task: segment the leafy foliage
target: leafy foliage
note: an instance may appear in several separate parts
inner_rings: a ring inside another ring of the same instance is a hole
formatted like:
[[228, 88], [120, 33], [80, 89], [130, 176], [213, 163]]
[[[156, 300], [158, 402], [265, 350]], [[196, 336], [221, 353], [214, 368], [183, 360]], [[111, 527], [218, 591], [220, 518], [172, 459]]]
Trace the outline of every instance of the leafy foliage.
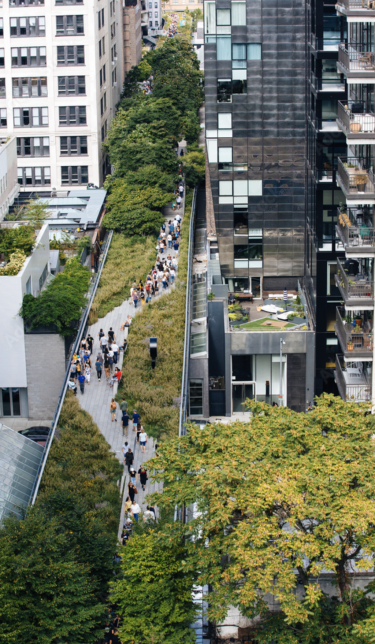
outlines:
[[136, 532], [126, 546], [121, 549], [121, 578], [112, 584], [113, 599], [117, 604], [124, 628], [120, 630], [120, 639], [125, 644], [131, 644], [135, 641], [150, 642], [154, 644], [192, 644], [195, 640], [195, 632], [190, 627], [196, 613], [192, 598], [194, 574], [185, 574], [182, 568], [185, 552], [185, 547], [181, 544], [160, 548], [157, 527], [145, 527]]
[[82, 410], [73, 394], [67, 394], [60, 418], [60, 424], [53, 441], [42, 480], [36, 507], [29, 510], [24, 520], [8, 519], [0, 530], [0, 641], [15, 644], [22, 640], [26, 644], [55, 644], [69, 641], [96, 644], [102, 635], [106, 616], [105, 605], [109, 583], [116, 569], [113, 559], [117, 545], [117, 529], [120, 506], [119, 490], [116, 483], [122, 472], [122, 467], [89, 415]]
[[24, 251], [20, 251], [16, 250], [10, 256], [10, 260], [5, 267], [0, 269], [0, 276], [13, 276], [18, 274], [23, 267], [26, 260], [26, 256]]
[[19, 314], [32, 329], [40, 326], [45, 327], [53, 326], [63, 336], [72, 334], [74, 325], [80, 318], [83, 309], [86, 304], [86, 294], [90, 279], [90, 273], [88, 268], [82, 266], [76, 257], [67, 262], [64, 272], [57, 275], [37, 297], [27, 293], [23, 299], [23, 303]]
[[18, 209], [15, 212], [16, 219], [22, 219], [27, 221], [32, 226], [34, 230], [38, 230], [41, 228], [48, 216], [48, 205], [42, 200], [38, 198], [34, 199], [30, 199], [25, 206], [24, 204]]
[[148, 235], [157, 233], [163, 221], [163, 216], [159, 209], [170, 201], [172, 195], [166, 193], [156, 187], [149, 187], [141, 189], [137, 186], [133, 186], [129, 187], [123, 180], [117, 179], [113, 185], [113, 189], [110, 194], [107, 201], [107, 211], [105, 217], [105, 224], [107, 228], [112, 228], [130, 236], [140, 234]]
[[0, 253], [3, 254], [5, 259], [9, 259], [10, 255], [16, 251], [22, 251], [27, 257], [32, 251], [35, 244], [35, 236], [33, 227], [30, 225], [25, 225], [15, 228], [4, 228], [0, 229]]
[[[210, 597], [210, 613], [216, 620], [224, 617], [230, 605], [238, 606], [243, 614], [253, 618], [259, 614], [273, 622], [264, 596], [269, 592], [278, 600], [286, 624], [307, 626], [313, 612], [324, 608], [325, 595], [316, 580], [326, 571], [333, 571], [339, 607], [332, 611], [334, 621], [351, 627], [365, 610], [370, 588], [356, 598], [359, 608], [357, 613], [352, 600], [353, 594], [351, 569], [370, 570], [374, 564], [375, 540], [375, 484], [373, 474], [373, 437], [372, 418], [364, 415], [364, 410], [355, 403], [347, 403], [329, 394], [316, 400], [316, 407], [308, 414], [298, 414], [287, 408], [273, 408], [263, 403], [249, 402], [253, 417], [251, 423], [214, 424], [201, 429], [192, 425], [186, 437], [172, 439], [160, 446], [157, 457], [149, 461], [149, 468], [155, 469], [155, 480], [163, 482], [165, 491], [152, 495], [152, 501], [162, 507], [196, 504], [201, 515], [175, 531], [177, 539], [183, 534], [189, 535], [189, 555], [186, 559], [186, 570], [200, 570], [200, 583], [210, 583], [214, 591]], [[316, 620], [328, 641], [336, 642], [333, 626], [325, 627], [323, 620]], [[284, 630], [283, 643], [304, 641], [295, 639], [295, 629]], [[170, 531], [165, 537], [169, 543]]]
[[183, 159], [183, 163], [184, 167], [186, 182], [190, 187], [194, 187], [198, 183], [204, 180], [205, 174], [205, 157], [204, 152], [202, 148], [197, 148], [197, 149], [189, 151], [188, 152]]

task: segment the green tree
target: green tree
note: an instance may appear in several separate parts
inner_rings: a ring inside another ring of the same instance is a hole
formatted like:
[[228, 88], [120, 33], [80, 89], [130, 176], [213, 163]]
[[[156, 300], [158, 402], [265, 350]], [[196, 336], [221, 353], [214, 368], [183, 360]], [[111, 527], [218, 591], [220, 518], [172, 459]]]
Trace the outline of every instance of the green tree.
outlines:
[[9, 259], [10, 255], [17, 250], [20, 250], [24, 252], [26, 256], [30, 255], [35, 245], [35, 235], [33, 226], [29, 225], [24, 225], [16, 228], [6, 228], [0, 229], [0, 252], [4, 255], [5, 259]]
[[37, 199], [30, 199], [27, 204], [22, 206], [16, 210], [16, 219], [22, 219], [28, 221], [35, 230], [39, 230], [42, 226], [48, 217], [48, 205], [36, 195]]
[[59, 530], [59, 525], [55, 519], [49, 520], [39, 510], [31, 509], [24, 520], [10, 519], [6, 520], [0, 532], [0, 641], [9, 644], [17, 644], [21, 641], [27, 644], [55, 644], [69, 641], [91, 643], [96, 643], [101, 635], [103, 627], [104, 608], [95, 595], [95, 586], [90, 578], [88, 565], [80, 563], [66, 533]]
[[126, 176], [126, 182], [129, 187], [133, 185], [138, 186], [143, 189], [151, 187], [155, 187], [164, 192], [168, 193], [168, 200], [175, 189], [178, 178], [178, 174], [168, 174], [162, 171], [161, 168], [154, 164], [155, 165], [146, 165], [141, 167], [136, 171], [128, 172]]
[[197, 148], [197, 149], [189, 151], [187, 153], [183, 158], [183, 163], [185, 174], [186, 182], [190, 187], [194, 187], [197, 183], [204, 180], [205, 174], [205, 157], [204, 152], [202, 148]]
[[185, 555], [185, 549], [182, 544], [161, 547], [157, 526], [140, 528], [133, 536], [126, 546], [121, 549], [121, 576], [112, 585], [112, 600], [117, 603], [123, 626], [120, 630], [120, 639], [125, 644], [142, 641], [152, 644], [186, 644], [195, 642], [195, 632], [189, 627], [194, 621], [196, 611], [192, 599], [194, 577], [192, 573], [185, 573], [182, 567]]
[[165, 192], [156, 187], [141, 188], [137, 186], [129, 186], [122, 180], [115, 180], [112, 185], [110, 194], [107, 201], [107, 211], [102, 223], [109, 229], [114, 229], [127, 235], [147, 235], [157, 233], [163, 220], [163, 216], [159, 210], [170, 201], [172, 195]]
[[[223, 619], [230, 605], [238, 606], [244, 615], [269, 617], [265, 594], [270, 593], [278, 600], [286, 624], [308, 624], [312, 613], [325, 598], [317, 579], [326, 571], [332, 571], [343, 623], [353, 630], [358, 616], [351, 602], [354, 590], [350, 573], [354, 564], [357, 570], [370, 571], [374, 564], [375, 540], [375, 492], [372, 417], [364, 414], [365, 408], [330, 395], [317, 398], [314, 410], [308, 414], [298, 414], [287, 408], [275, 408], [254, 401], [248, 404], [253, 414], [251, 422], [208, 425], [202, 429], [191, 425], [185, 437], [173, 439], [160, 446], [159, 455], [148, 463], [155, 472], [155, 480], [163, 482], [165, 491], [152, 495], [152, 501], [162, 507], [169, 506], [186, 507], [196, 502], [199, 515], [179, 530], [189, 538], [185, 568], [199, 570], [201, 584], [211, 584], [210, 613], [214, 619]], [[283, 642], [290, 644], [296, 640], [285, 636]]]

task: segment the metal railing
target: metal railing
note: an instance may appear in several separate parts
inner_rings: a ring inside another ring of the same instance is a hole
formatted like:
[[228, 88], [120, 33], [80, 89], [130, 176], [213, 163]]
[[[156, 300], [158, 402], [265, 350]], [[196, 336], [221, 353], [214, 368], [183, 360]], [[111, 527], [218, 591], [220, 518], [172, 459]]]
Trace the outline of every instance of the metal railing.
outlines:
[[337, 285], [345, 301], [351, 299], [359, 300], [357, 299], [368, 300], [373, 300], [373, 288], [372, 283], [367, 277], [359, 278], [358, 276], [352, 277], [347, 275], [339, 259], [337, 259], [337, 273], [335, 276], [336, 285]]
[[370, 193], [375, 193], [375, 189], [372, 170], [368, 166], [368, 162], [365, 160], [353, 158], [338, 158], [338, 169], [337, 174], [344, 191], [348, 194], [356, 194], [361, 192]]
[[341, 5], [346, 11], [362, 9], [367, 10], [375, 10], [375, 4], [374, 0], [338, 0], [336, 5], [340, 6]]
[[375, 66], [375, 53], [368, 51], [367, 46], [358, 44], [350, 44], [346, 46], [344, 44], [340, 44], [338, 51], [338, 62], [349, 71], [368, 71], [373, 73]]
[[351, 208], [347, 208], [345, 213], [342, 213], [339, 207], [337, 210], [337, 222], [336, 229], [339, 237], [345, 248], [352, 249], [358, 249], [367, 247], [371, 248], [375, 247], [375, 229], [371, 220], [362, 213], [355, 215]]
[[[345, 402], [366, 402], [371, 400], [371, 385], [368, 380], [366, 375], [359, 366], [354, 368], [346, 367], [342, 364], [343, 356], [339, 355], [336, 355], [336, 365], [335, 376], [337, 385], [341, 396]], [[359, 383], [352, 382], [350, 381], [357, 379]]]
[[31, 505], [34, 505], [38, 493], [41, 480], [57, 426], [67, 390], [70, 373], [70, 368], [73, 355], [78, 349], [82, 334], [85, 328], [91, 307], [102, 272], [114, 231], [110, 231], [102, 246], [102, 253], [99, 260], [99, 267], [94, 279], [91, 283], [87, 295], [87, 305], [81, 317], [81, 321], [77, 332], [76, 339], [71, 350], [63, 384], [60, 393], [57, 405], [45, 446], [45, 450], [38, 474], [36, 479], [32, 497]]
[[336, 319], [335, 330], [344, 353], [350, 352], [357, 358], [369, 359], [372, 357], [373, 345], [373, 337], [371, 333], [365, 333], [362, 328], [355, 326], [351, 323], [345, 321], [342, 316], [345, 314], [345, 310], [338, 307], [336, 309]]
[[344, 80], [340, 78], [340, 75], [337, 76], [337, 78], [325, 79], [319, 78], [311, 71], [310, 79], [311, 83], [314, 87], [316, 91], [345, 91], [345, 84]]
[[186, 289], [185, 322], [184, 348], [183, 359], [183, 365], [181, 389], [181, 395], [179, 421], [179, 436], [184, 435], [185, 431], [186, 414], [188, 397], [188, 373], [190, 350], [190, 329], [191, 307], [192, 262], [193, 258], [194, 238], [194, 229], [196, 210], [196, 205], [198, 188], [196, 187], [194, 191], [191, 209], [191, 214], [189, 226], [188, 266], [187, 266]]
[[347, 131], [353, 134], [370, 133], [375, 133], [375, 115], [372, 111], [367, 110], [367, 106], [364, 102], [350, 100], [346, 103], [338, 102], [338, 120]]
[[338, 36], [337, 38], [327, 37], [318, 37], [314, 34], [310, 34], [310, 44], [312, 48], [316, 51], [337, 51], [339, 47], [343, 40]]

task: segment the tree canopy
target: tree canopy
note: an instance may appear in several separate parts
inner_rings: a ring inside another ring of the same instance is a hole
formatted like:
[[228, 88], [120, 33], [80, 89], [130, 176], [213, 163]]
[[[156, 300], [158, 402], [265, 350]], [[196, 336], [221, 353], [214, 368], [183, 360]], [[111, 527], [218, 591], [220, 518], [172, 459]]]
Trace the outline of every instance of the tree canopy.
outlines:
[[191, 572], [186, 574], [182, 566], [185, 555], [184, 543], [175, 544], [169, 547], [161, 547], [158, 535], [158, 526], [149, 527], [146, 525], [135, 530], [135, 534], [121, 550], [121, 575], [112, 585], [112, 599], [116, 602], [123, 626], [120, 630], [120, 638], [123, 644], [131, 644], [135, 642], [151, 642], [155, 644], [192, 644], [195, 640], [195, 631], [191, 628], [196, 612], [192, 599], [194, 576]]
[[[186, 570], [200, 570], [200, 583], [211, 585], [210, 614], [214, 619], [223, 619], [230, 605], [236, 605], [247, 617], [264, 616], [263, 641], [271, 642], [275, 635], [275, 620], [270, 618], [266, 597], [269, 592], [280, 604], [281, 612], [278, 619], [291, 626], [283, 630], [283, 639], [275, 639], [286, 644], [321, 640], [296, 639], [296, 625], [304, 634], [317, 610], [329, 617], [327, 628], [322, 618], [315, 623], [327, 641], [335, 642], [334, 622], [341, 624], [351, 636], [370, 628], [373, 618], [370, 597], [371, 584], [362, 592], [356, 589], [351, 571], [371, 571], [374, 562], [375, 542], [375, 513], [374, 446], [372, 417], [366, 416], [363, 408], [330, 395], [317, 399], [315, 409], [307, 414], [298, 414], [287, 408], [275, 408], [254, 401], [249, 403], [253, 416], [251, 422], [208, 425], [202, 429], [192, 425], [185, 436], [159, 445], [158, 456], [148, 462], [149, 468], [154, 470], [154, 480], [164, 483], [164, 491], [152, 495], [152, 501], [163, 507], [196, 505], [198, 515], [185, 526], [181, 525], [165, 534], [166, 543], [171, 543], [183, 534], [188, 538], [188, 554], [184, 566]], [[336, 606], [329, 602], [319, 583], [326, 573], [335, 585]]]

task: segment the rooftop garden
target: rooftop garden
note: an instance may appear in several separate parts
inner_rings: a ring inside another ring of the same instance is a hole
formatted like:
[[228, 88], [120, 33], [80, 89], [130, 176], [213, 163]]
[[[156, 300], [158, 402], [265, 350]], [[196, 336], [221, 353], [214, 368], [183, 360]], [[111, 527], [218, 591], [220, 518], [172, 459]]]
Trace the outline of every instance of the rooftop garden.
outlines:
[[265, 300], [261, 306], [255, 307], [255, 303], [249, 308], [242, 306], [238, 301], [228, 305], [228, 310], [229, 324], [232, 331], [261, 331], [308, 330], [309, 326], [304, 307], [299, 296], [293, 301], [289, 300], [286, 307], [284, 300]]

